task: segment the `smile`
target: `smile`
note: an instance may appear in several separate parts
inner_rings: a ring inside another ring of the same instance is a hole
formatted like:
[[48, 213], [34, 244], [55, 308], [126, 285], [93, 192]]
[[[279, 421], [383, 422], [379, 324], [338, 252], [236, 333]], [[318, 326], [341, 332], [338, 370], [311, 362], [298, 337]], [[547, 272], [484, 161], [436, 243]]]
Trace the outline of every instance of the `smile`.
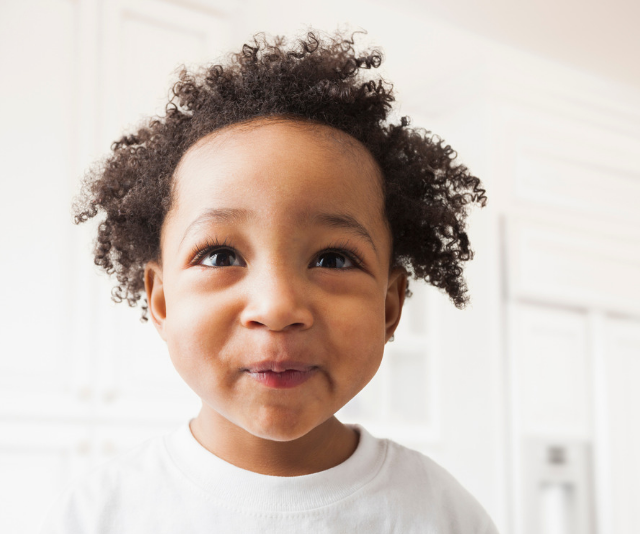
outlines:
[[246, 372], [253, 378], [267, 387], [276, 388], [293, 388], [305, 382], [310, 378], [318, 371], [318, 367], [312, 367], [303, 371], [295, 370], [288, 370], [280, 372], [270, 371], [257, 371], [253, 372], [248, 370]]

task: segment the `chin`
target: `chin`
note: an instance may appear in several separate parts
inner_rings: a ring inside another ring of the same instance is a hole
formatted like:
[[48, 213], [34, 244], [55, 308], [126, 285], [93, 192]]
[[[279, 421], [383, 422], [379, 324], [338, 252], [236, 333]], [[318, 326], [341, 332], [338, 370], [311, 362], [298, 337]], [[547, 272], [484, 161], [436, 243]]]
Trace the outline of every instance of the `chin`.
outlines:
[[276, 414], [262, 414], [262, 416], [254, 418], [244, 429], [255, 436], [264, 439], [283, 442], [296, 440], [307, 434], [317, 426], [310, 420], [304, 420], [299, 417], [289, 414], [280, 413]]

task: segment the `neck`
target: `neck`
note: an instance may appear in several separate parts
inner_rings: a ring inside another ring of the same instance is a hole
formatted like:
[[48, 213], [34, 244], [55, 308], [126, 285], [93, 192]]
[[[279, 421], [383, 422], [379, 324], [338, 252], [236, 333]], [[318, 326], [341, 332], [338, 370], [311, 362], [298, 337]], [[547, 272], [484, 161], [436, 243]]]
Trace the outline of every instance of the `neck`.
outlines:
[[300, 476], [326, 470], [340, 464], [352, 455], [358, 444], [358, 437], [357, 433], [337, 420], [334, 416], [301, 437], [290, 441], [276, 441], [257, 437], [231, 422], [204, 404], [199, 414], [191, 423], [190, 428], [193, 436], [202, 446], [220, 458], [238, 467], [261, 474], [276, 476]]

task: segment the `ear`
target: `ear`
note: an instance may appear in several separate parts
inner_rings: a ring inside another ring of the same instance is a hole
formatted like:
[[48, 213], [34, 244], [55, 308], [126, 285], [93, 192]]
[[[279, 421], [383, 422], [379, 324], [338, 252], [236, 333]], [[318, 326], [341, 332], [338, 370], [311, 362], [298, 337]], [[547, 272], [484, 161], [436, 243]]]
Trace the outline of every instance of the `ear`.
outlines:
[[396, 268], [391, 271], [389, 275], [389, 282], [385, 302], [385, 344], [389, 339], [393, 335], [399, 323], [405, 298], [405, 292], [407, 284], [407, 271], [403, 268]]
[[148, 306], [148, 312], [155, 327], [162, 339], [166, 341], [164, 333], [164, 324], [166, 317], [166, 303], [163, 285], [162, 268], [156, 261], [151, 261], [146, 264], [144, 275], [145, 288], [147, 296]]

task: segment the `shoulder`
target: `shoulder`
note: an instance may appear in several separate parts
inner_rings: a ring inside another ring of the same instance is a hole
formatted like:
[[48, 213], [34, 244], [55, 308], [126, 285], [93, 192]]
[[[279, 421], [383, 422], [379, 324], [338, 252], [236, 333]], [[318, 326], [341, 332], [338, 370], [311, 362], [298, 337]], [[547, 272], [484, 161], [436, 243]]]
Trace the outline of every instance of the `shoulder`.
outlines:
[[102, 532], [100, 528], [116, 520], [123, 503], [135, 502], [136, 495], [141, 495], [142, 490], [149, 487], [149, 477], [162, 479], [162, 473], [169, 469], [163, 451], [163, 437], [159, 436], [149, 439], [133, 448], [95, 466], [69, 483], [50, 506], [41, 525], [40, 534], [69, 534]]
[[149, 475], [153, 474], [157, 475], [163, 472], [166, 463], [163, 436], [157, 436], [149, 439], [128, 450], [117, 455], [112, 458], [101, 463], [91, 469], [83, 476], [78, 479], [67, 491], [72, 491], [80, 489], [92, 492], [111, 492], [121, 489], [125, 486], [134, 486], [144, 480], [148, 480]]
[[475, 497], [447, 470], [428, 456], [418, 451], [386, 438], [387, 456], [384, 476], [391, 487], [395, 487], [405, 500], [412, 501], [417, 509], [437, 516], [437, 522], [443, 532], [459, 532], [485, 534], [497, 534], [497, 530], [490, 517]]

